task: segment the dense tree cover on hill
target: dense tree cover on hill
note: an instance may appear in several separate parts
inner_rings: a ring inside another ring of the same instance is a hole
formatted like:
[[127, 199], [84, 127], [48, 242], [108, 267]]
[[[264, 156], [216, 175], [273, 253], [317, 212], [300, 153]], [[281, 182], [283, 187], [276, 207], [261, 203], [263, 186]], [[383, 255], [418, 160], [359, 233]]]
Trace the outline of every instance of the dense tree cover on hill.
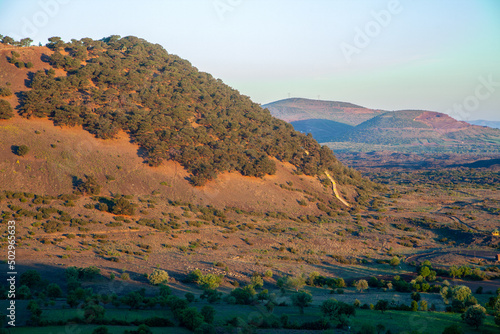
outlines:
[[21, 115], [28, 117], [49, 117], [58, 125], [75, 126], [80, 125], [99, 138], [112, 138], [121, 130], [126, 131], [144, 150], [147, 162], [152, 166], [158, 166], [165, 160], [175, 160], [182, 164], [191, 174], [191, 180], [194, 185], [202, 185], [224, 171], [238, 171], [243, 175], [259, 177], [276, 172], [276, 165], [272, 158], [292, 163], [300, 174], [315, 175], [329, 169], [341, 184], [357, 184], [363, 181], [359, 173], [345, 167], [336, 159], [330, 149], [321, 146], [311, 137], [296, 132], [291, 125], [272, 117], [269, 112], [209, 74], [200, 72], [187, 61], [168, 53], [159, 45], [150, 43], [135, 37], [111, 36], [97, 41], [86, 38], [65, 43], [58, 37], [50, 38], [47, 46], [55, 51], [50, 58], [50, 64], [55, 68], [67, 70], [67, 76], [55, 77], [55, 70], [39, 71], [32, 77], [31, 90], [25, 94], [20, 110]]

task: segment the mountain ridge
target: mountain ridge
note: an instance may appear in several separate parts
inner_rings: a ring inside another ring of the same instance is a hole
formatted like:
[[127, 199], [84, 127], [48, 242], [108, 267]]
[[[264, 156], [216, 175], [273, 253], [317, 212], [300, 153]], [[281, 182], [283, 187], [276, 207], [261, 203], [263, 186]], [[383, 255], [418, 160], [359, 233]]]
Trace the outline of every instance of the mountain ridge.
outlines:
[[[478, 150], [485, 153], [500, 152], [500, 131], [470, 124], [466, 122], [456, 120], [448, 115], [438, 112], [422, 110], [375, 111], [363, 113], [366, 120], [350, 127], [335, 127], [331, 122], [334, 118], [336, 123], [347, 124], [351, 123], [354, 112], [349, 108], [323, 113], [323, 118], [317, 118], [318, 104], [324, 104], [325, 108], [336, 103], [335, 101], [326, 102], [301, 99], [301, 120], [290, 122], [300, 131], [306, 133], [311, 132], [314, 137], [323, 143], [329, 143], [328, 146], [335, 150], [340, 148], [355, 151], [361, 149], [366, 150], [381, 149], [411, 151], [421, 151], [427, 148], [432, 150], [443, 151], [448, 150], [462, 152]], [[290, 101], [280, 100], [278, 104], [269, 104], [271, 113], [277, 117], [284, 119], [291, 119], [297, 115], [295, 111], [290, 112], [287, 106], [297, 106], [296, 100]], [[307, 107], [308, 101], [312, 101], [309, 108], [313, 111], [308, 114]]]

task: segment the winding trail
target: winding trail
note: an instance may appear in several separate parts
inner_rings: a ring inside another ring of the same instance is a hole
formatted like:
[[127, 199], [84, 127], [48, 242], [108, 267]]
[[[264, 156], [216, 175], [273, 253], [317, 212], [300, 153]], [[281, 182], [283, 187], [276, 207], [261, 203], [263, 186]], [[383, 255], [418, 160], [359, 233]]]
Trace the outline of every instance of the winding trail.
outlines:
[[329, 178], [332, 183], [333, 190], [336, 198], [344, 204], [345, 206], [350, 207], [349, 203], [346, 202], [340, 195], [337, 188], [335, 180], [333, 179], [327, 171], [325, 171], [325, 175]]

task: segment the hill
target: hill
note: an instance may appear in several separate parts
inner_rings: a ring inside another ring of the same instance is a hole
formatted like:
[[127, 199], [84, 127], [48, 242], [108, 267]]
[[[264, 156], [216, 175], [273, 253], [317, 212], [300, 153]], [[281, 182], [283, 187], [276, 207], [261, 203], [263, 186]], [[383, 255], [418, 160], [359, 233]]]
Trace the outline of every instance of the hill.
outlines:
[[[8, 111], [1, 124], [3, 166], [14, 174], [17, 167], [31, 168], [31, 175], [20, 173], [14, 177], [7, 173], [1, 174], [3, 189], [31, 191], [35, 183], [39, 192], [53, 195], [72, 192], [72, 178], [84, 179], [84, 175], [92, 175], [104, 184], [108, 175], [117, 179], [106, 191], [128, 194], [155, 191], [162, 181], [177, 186], [164, 194], [176, 195], [178, 200], [186, 200], [213, 205], [222, 204], [261, 210], [283, 210], [287, 191], [278, 186], [287, 182], [304, 185], [300, 190], [325, 196], [323, 184], [329, 184], [323, 172], [328, 171], [340, 185], [350, 201], [354, 201], [372, 188], [372, 184], [355, 171], [342, 165], [327, 147], [322, 147], [311, 137], [296, 132], [291, 125], [275, 118], [249, 99], [206, 73], [200, 72], [187, 61], [168, 53], [161, 47], [135, 37], [112, 36], [97, 42], [87, 38], [66, 43], [57, 38], [51, 38], [47, 47], [17, 47], [0, 43], [0, 89], [5, 92], [0, 100], [17, 110], [18, 114]], [[26, 157], [15, 157], [15, 145], [27, 144], [33, 153]], [[307, 184], [300, 181], [296, 175], [308, 178]], [[220, 195], [211, 197], [206, 194], [215, 192]], [[256, 205], [264, 201], [274, 205]], [[148, 165], [140, 165], [137, 161], [145, 161]], [[33, 183], [31, 177], [41, 181]]]
[[357, 125], [375, 116], [384, 112], [384, 111], [365, 108], [354, 104], [344, 102], [330, 101], [314, 100], [299, 98], [290, 98], [262, 105], [263, 108], [267, 108], [273, 116], [288, 122], [293, 122], [314, 119], [325, 119], [349, 125]]
[[445, 114], [436, 112], [416, 110], [385, 111], [368, 109], [348, 103], [328, 101], [319, 101], [303, 99], [286, 99], [262, 106], [267, 108], [277, 117], [288, 121], [299, 131], [305, 133], [311, 133], [314, 138], [337, 151], [376, 151], [386, 150], [412, 152], [420, 152], [495, 153], [500, 152], [500, 130], [473, 125], [466, 122], [458, 121]]
[[359, 125], [338, 137], [336, 141], [391, 146], [395, 151], [399, 149], [413, 151], [427, 150], [444, 151], [481, 152], [500, 152], [500, 130], [492, 129], [471, 125], [465, 122], [458, 121], [445, 114], [435, 112], [406, 110], [386, 113], [375, 117]]

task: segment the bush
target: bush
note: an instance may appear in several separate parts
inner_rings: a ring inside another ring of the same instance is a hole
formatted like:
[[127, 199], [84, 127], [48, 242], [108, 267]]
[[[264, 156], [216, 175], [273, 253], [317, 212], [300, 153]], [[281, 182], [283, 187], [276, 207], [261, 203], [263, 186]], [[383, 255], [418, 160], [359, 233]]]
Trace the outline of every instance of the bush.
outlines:
[[163, 270], [158, 269], [154, 269], [153, 273], [151, 273], [148, 277], [149, 282], [154, 285], [160, 285], [158, 284], [168, 283], [169, 279], [169, 276], [167, 272]]
[[9, 88], [5, 87], [0, 87], [0, 97], [7, 97], [12, 95], [12, 91]]
[[187, 308], [181, 311], [180, 316], [180, 321], [182, 325], [191, 330], [195, 330], [197, 328], [201, 326], [204, 321], [204, 317], [203, 315], [199, 313], [197, 309], [193, 307], [189, 308]]
[[21, 145], [17, 147], [16, 148], [15, 153], [19, 156], [25, 156], [29, 151], [29, 147], [25, 145]]
[[55, 283], [52, 283], [47, 286], [47, 296], [50, 298], [58, 298], [62, 297], [63, 292], [59, 285]]
[[308, 306], [312, 301], [312, 297], [309, 293], [301, 291], [301, 292], [296, 293], [291, 297], [293, 305], [299, 307], [300, 313], [303, 314], [304, 312], [304, 308]]
[[30, 288], [32, 288], [36, 286], [40, 283], [41, 279], [41, 277], [37, 270], [31, 269], [32, 270], [28, 270], [22, 274], [21, 273], [20, 280], [20, 286], [25, 285]]
[[476, 304], [467, 308], [464, 314], [462, 314], [462, 319], [469, 325], [475, 327], [477, 330], [481, 324], [482, 325], [486, 316], [486, 309], [480, 305]]
[[394, 256], [390, 261], [390, 265], [394, 267], [398, 266], [400, 263], [400, 259], [396, 256]]
[[93, 195], [97, 195], [100, 193], [101, 187], [98, 183], [95, 177], [86, 175], [85, 178], [85, 182], [84, 180], [80, 180], [77, 182], [76, 189], [79, 192], [83, 194]]
[[230, 296], [234, 298], [236, 302], [234, 303], [247, 305], [252, 303], [256, 294], [256, 292], [253, 287], [254, 286], [247, 286], [243, 288], [237, 288], [231, 291]]

